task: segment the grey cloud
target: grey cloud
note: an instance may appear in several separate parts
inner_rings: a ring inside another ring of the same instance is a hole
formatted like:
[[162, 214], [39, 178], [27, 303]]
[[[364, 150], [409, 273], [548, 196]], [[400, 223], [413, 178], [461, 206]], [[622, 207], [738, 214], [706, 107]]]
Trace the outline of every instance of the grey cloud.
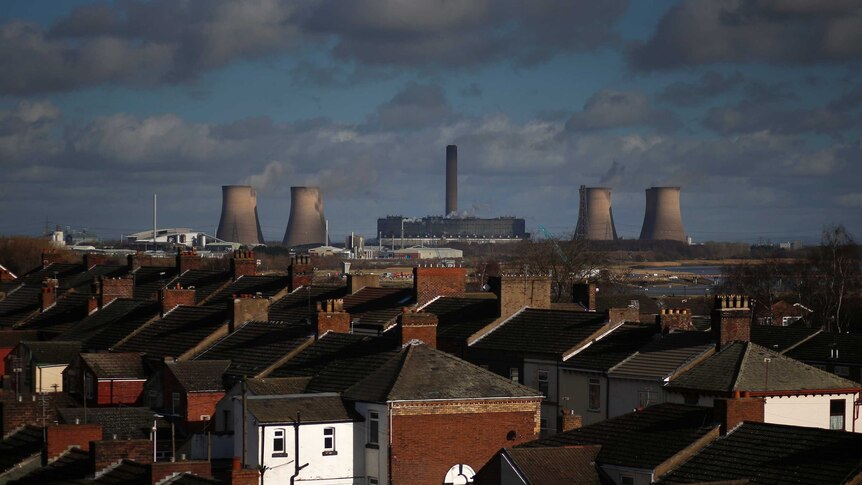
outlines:
[[460, 90], [460, 94], [465, 97], [472, 97], [477, 98], [482, 96], [482, 90], [480, 86], [476, 83], [471, 83]]
[[566, 123], [566, 128], [571, 131], [585, 131], [611, 129], [638, 126], [643, 126], [660, 130], [668, 130], [672, 131], [679, 128], [679, 122], [672, 112], [654, 108], [645, 94], [641, 92], [625, 91], [603, 90], [591, 96], [585, 103], [582, 111], [573, 114]]
[[764, 130], [781, 134], [815, 133], [839, 136], [845, 131], [859, 125], [859, 121], [856, 117], [828, 107], [822, 107], [795, 109], [788, 109], [766, 106], [744, 100], [735, 106], [711, 108], [704, 117], [704, 126], [723, 135], [754, 132]]
[[696, 80], [692, 82], [677, 81], [663, 88], [657, 95], [657, 99], [680, 106], [692, 106], [700, 104], [718, 96], [731, 93], [741, 89], [748, 100], [760, 103], [768, 103], [791, 99], [796, 97], [786, 83], [771, 83], [749, 78], [738, 71], [727, 75], [710, 70], [704, 73]]
[[61, 112], [59, 108], [49, 101], [29, 101], [25, 100], [20, 102], [10, 110], [0, 113], [0, 165], [11, 165], [16, 162], [22, 162], [37, 163], [57, 152], [61, 145], [54, 137], [54, 131], [61, 116]]
[[422, 128], [441, 121], [452, 114], [452, 110], [441, 87], [437, 85], [419, 83], [411, 81], [389, 101], [378, 107], [374, 114], [370, 116], [367, 125], [373, 129], [398, 130]]
[[638, 70], [653, 70], [722, 62], [746, 62], [799, 63], [836, 62], [862, 58], [862, 7], [858, 1], [834, 1], [800, 0], [788, 2], [768, 0], [686, 0], [681, 4], [673, 6], [662, 18], [652, 36], [646, 41], [633, 44], [629, 53], [630, 64]]

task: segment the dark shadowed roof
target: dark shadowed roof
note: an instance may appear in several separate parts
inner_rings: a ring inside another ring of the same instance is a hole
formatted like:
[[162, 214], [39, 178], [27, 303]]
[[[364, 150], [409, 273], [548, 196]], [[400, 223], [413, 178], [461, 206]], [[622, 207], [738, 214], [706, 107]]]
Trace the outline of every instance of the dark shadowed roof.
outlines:
[[670, 389], [725, 393], [736, 391], [767, 392], [782, 391], [842, 389], [852, 389], [861, 387], [858, 383], [848, 380], [748, 342], [735, 342], [722, 348], [720, 352], [716, 353], [674, 379], [666, 386]]
[[138, 299], [157, 299], [158, 290], [174, 282], [177, 275], [177, 268], [174, 266], [161, 267], [157, 266], [142, 266], [134, 272], [135, 284], [134, 297]]
[[511, 448], [503, 450], [519, 471], [528, 481], [529, 485], [556, 485], [560, 484], [601, 485], [609, 482], [602, 480], [596, 461], [601, 446], [589, 446], [532, 448]]
[[345, 287], [324, 287], [302, 286], [270, 305], [268, 312], [269, 320], [293, 323], [306, 322], [313, 323], [316, 313], [316, 303], [323, 300], [343, 297], [347, 291]]
[[150, 466], [132, 461], [123, 459], [120, 464], [109, 469], [92, 481], [92, 483], [102, 485], [147, 485], [152, 483], [150, 475]]
[[5, 437], [0, 443], [0, 473], [1, 473], [13, 467], [28, 457], [40, 452], [43, 444], [43, 435], [42, 428], [34, 425], [26, 425]]
[[10, 327], [19, 322], [26, 319], [39, 310], [40, 304], [41, 286], [25, 284], [8, 293], [6, 297], [0, 301], [0, 326]]
[[441, 297], [434, 300], [424, 307], [424, 311], [438, 315], [438, 328], [437, 333], [438, 339], [445, 339], [459, 341], [465, 341], [472, 335], [495, 321], [498, 317], [498, 304], [496, 299], [478, 298]]
[[811, 328], [799, 326], [792, 326], [788, 327], [767, 325], [751, 325], [751, 341], [754, 343], [773, 351], [781, 353], [820, 332], [820, 328]]
[[227, 284], [231, 280], [231, 275], [228, 271], [208, 270], [201, 270], [194, 269], [183, 272], [173, 283], [178, 284], [183, 288], [191, 288], [195, 289], [195, 302], [199, 303]]
[[93, 372], [97, 378], [106, 379], [145, 379], [148, 377], [144, 368], [141, 354], [137, 353], [83, 353], [81, 358]]
[[526, 308], [511, 317], [471, 346], [476, 349], [509, 351], [520, 354], [542, 354], [559, 356], [607, 329], [607, 317], [602, 313], [580, 312]]
[[415, 300], [412, 288], [385, 288], [365, 287], [353, 294], [343, 296], [345, 309], [351, 316], [354, 327], [377, 330], [381, 330], [399, 315], [405, 305], [412, 304]]
[[317, 375], [321, 370], [342, 360], [350, 359], [378, 353], [382, 350], [394, 350], [397, 345], [394, 340], [382, 338], [376, 338], [351, 334], [343, 334], [330, 332], [325, 334], [312, 344], [281, 366], [270, 373], [267, 377], [310, 376]]
[[253, 394], [258, 396], [267, 395], [276, 395], [299, 394], [305, 392], [307, 386], [312, 377], [303, 376], [301, 377], [283, 377], [279, 378], [275, 377], [257, 378], [247, 379], [246, 383], [248, 391]]
[[55, 365], [69, 364], [77, 358], [80, 352], [81, 347], [80, 342], [68, 341], [55, 341], [43, 342], [35, 341], [23, 342], [22, 340], [21, 344], [27, 347], [30, 351], [32, 362], [36, 364]]
[[373, 402], [382, 402], [402, 400], [471, 399], [510, 397], [514, 398], [537, 397], [539, 393], [535, 390], [519, 384], [446, 353], [424, 345], [408, 345], [366, 377], [359, 381], [344, 392], [345, 397], [353, 400]]
[[231, 363], [229, 360], [201, 360], [199, 361], [187, 361], [171, 362], [167, 363], [166, 367], [174, 376], [186, 392], [211, 392], [224, 391], [223, 376], [228, 369]]
[[602, 371], [608, 370], [633, 354], [649, 342], [656, 335], [657, 329], [656, 325], [632, 324], [627, 323], [618, 327], [565, 361], [564, 365], [568, 368]]
[[248, 396], [247, 401], [248, 410], [260, 423], [288, 423], [295, 419], [299, 411], [301, 423], [318, 423], [352, 421], [361, 421], [362, 419], [349, 403], [345, 403], [337, 393], [321, 393], [317, 394], [300, 394], [277, 396]]
[[76, 447], [66, 451], [56, 459], [45, 466], [34, 470], [16, 480], [11, 480], [9, 484], [29, 484], [40, 485], [47, 484], [56, 485], [77, 484], [88, 483], [84, 480], [92, 471], [88, 453]]
[[44, 311], [27, 320], [23, 328], [47, 331], [58, 334], [67, 330], [88, 316], [88, 301], [90, 297], [87, 295], [71, 292], [59, 297], [55, 304]]
[[172, 477], [162, 482], [159, 482], [160, 485], [223, 485], [224, 482], [199, 476], [186, 472]]
[[598, 458], [601, 464], [647, 469], [654, 469], [678, 453], [718, 428], [718, 424], [712, 424], [712, 408], [679, 404], [663, 403], [587, 426], [521, 445], [525, 447], [538, 447], [580, 445], [602, 445]]
[[38, 331], [32, 330], [0, 330], [0, 349], [5, 348], [12, 348], [22, 341], [33, 341], [38, 340], [39, 336]]
[[224, 337], [198, 355], [195, 360], [230, 360], [231, 364], [228, 373], [239, 376], [256, 376], [276, 363], [301, 346], [309, 343], [313, 339], [314, 331], [313, 326], [302, 323], [265, 322], [251, 321], [243, 324], [233, 332]]
[[289, 286], [290, 279], [285, 276], [257, 276], [245, 275], [232, 282], [209, 297], [206, 304], [219, 304], [228, 302], [232, 297], [232, 295], [242, 295], [244, 294], [255, 295], [259, 293], [266, 298], [272, 297]]
[[741, 481], [745, 483], [772, 485], [794, 483], [811, 485], [847, 483], [862, 471], [862, 434], [849, 432], [772, 424], [746, 422], [727, 435], [715, 441], [695, 455], [689, 460], [663, 477], [659, 483], [667, 484]]
[[815, 362], [862, 365], [862, 335], [856, 334], [843, 334], [827, 332], [822, 332], [785, 353], [789, 356], [799, 360]]
[[113, 439], [114, 434], [119, 439], [144, 439], [149, 437], [155, 419], [159, 428], [169, 428], [170, 424], [163, 418], [154, 418], [155, 412], [145, 407], [100, 407], [84, 409], [80, 407], [73, 408], [58, 408], [61, 423], [70, 424], [78, 423], [97, 424], [102, 426], [103, 439]]
[[82, 294], [93, 295], [92, 284], [101, 277], [112, 278], [125, 276], [128, 272], [128, 267], [125, 265], [104, 265], [100, 264], [94, 266], [87, 271], [68, 276], [59, 280], [61, 293], [73, 289], [77, 292]]
[[143, 327], [140, 331], [114, 349], [118, 351], [144, 352], [153, 356], [163, 357], [167, 356], [178, 357], [198, 345], [207, 337], [224, 325], [228, 317], [227, 309], [222, 306], [194, 307], [190, 306], [179, 306], [160, 319], [152, 322]]
[[698, 359], [706, 356], [713, 352], [714, 348], [712, 337], [708, 332], [688, 331], [684, 332], [675, 332], [657, 336], [649, 343], [610, 370], [609, 375], [614, 377], [657, 380], [662, 380], [668, 378]]
[[160, 305], [157, 301], [122, 299], [117, 299], [110, 303], [73, 326], [58, 337], [60, 339], [82, 341], [82, 349], [93, 350], [108, 350], [147, 322], [158, 316], [160, 311]]

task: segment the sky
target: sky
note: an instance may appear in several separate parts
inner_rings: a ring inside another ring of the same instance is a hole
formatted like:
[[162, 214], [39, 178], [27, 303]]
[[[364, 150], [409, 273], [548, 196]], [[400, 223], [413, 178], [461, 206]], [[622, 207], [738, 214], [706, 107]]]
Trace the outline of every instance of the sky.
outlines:
[[524, 217], [531, 232], [541, 224], [555, 235], [571, 234], [577, 223], [579, 186], [611, 186], [615, 224], [620, 237], [637, 238], [643, 221], [646, 187], [680, 185], [684, 228], [695, 241], [818, 241], [823, 227], [838, 223], [862, 237], [862, 0], [351, 0], [132, 0], [104, 1], [4, 0], [0, 5], [0, 234], [38, 235], [57, 225], [91, 231], [108, 240], [152, 227], [152, 194], [157, 193], [159, 227], [188, 227], [214, 234], [221, 214], [221, 185], [250, 184], [258, 188], [258, 212], [265, 239], [280, 242], [289, 218], [290, 186], [319, 185], [334, 241], [351, 231], [374, 238], [378, 217], [440, 215], [444, 210], [445, 146], [456, 143], [459, 151], [459, 208], [465, 215]]

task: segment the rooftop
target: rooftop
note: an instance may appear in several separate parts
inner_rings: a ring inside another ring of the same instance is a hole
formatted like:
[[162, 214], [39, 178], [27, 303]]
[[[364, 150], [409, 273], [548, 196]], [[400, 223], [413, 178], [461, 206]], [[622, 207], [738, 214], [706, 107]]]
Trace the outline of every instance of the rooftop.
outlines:
[[161, 307], [157, 301], [125, 299], [117, 299], [95, 312], [68, 329], [57, 338], [61, 339], [81, 341], [83, 349], [100, 351], [110, 349], [123, 339], [152, 319], [158, 317]]
[[500, 324], [500, 325], [470, 346], [475, 349], [508, 351], [520, 354], [537, 354], [554, 355], [560, 357], [566, 352], [609, 329], [606, 315], [600, 313], [567, 311], [525, 308]]
[[665, 334], [659, 334], [648, 344], [614, 367], [609, 372], [609, 376], [625, 378], [656, 380], [665, 380], [698, 359], [710, 354], [714, 351], [714, 345], [711, 334], [707, 332], [690, 331]]
[[862, 365], [862, 335], [856, 334], [844, 334], [823, 332], [787, 351], [785, 355], [797, 359], [812, 362], [822, 362], [826, 363]]
[[144, 439], [149, 438], [154, 419], [158, 419], [159, 428], [170, 427], [169, 423], [162, 418], [154, 418], [154, 412], [147, 407], [99, 407], [86, 409], [79, 407], [72, 408], [58, 408], [61, 423], [72, 424], [76, 422], [102, 425], [103, 439], [113, 439], [114, 434], [119, 439]]
[[751, 325], [751, 341], [770, 350], [781, 353], [822, 331], [818, 328], [810, 328], [799, 326], [788, 326], [790, 327], [767, 325]]
[[216, 342], [197, 356], [195, 360], [230, 360], [231, 364], [227, 372], [237, 376], [245, 375], [250, 376], [257, 376], [300, 347], [309, 343], [313, 340], [314, 331], [312, 326], [305, 324], [251, 321], [243, 324], [234, 331]]
[[565, 366], [569, 368], [598, 371], [607, 371], [627, 358], [649, 343], [656, 334], [658, 328], [654, 325], [634, 324], [623, 324], [566, 360]]
[[509, 459], [521, 474], [526, 477], [530, 485], [553, 485], [565, 483], [583, 485], [600, 485], [613, 482], [603, 480], [599, 468], [595, 462], [602, 446], [589, 446], [532, 448], [509, 448], [504, 450]]
[[193, 349], [218, 329], [224, 325], [228, 317], [227, 309], [222, 306], [196, 307], [187, 306], [179, 306], [161, 318], [149, 323], [138, 332], [122, 343], [116, 346], [115, 350], [130, 352], [143, 352], [153, 356], [162, 357], [172, 356], [176, 358]]
[[228, 369], [231, 363], [229, 360], [198, 360], [193, 361], [187, 361], [171, 362], [167, 363], [166, 367], [174, 376], [182, 387], [187, 392], [213, 392], [224, 391], [223, 376]]
[[80, 342], [70, 341], [51, 341], [47, 342], [37, 341], [22, 341], [20, 345], [26, 346], [29, 350], [33, 364], [52, 365], [64, 365], [69, 364], [77, 358], [80, 352]]
[[460, 341], [465, 341], [472, 335], [497, 320], [498, 316], [498, 306], [497, 299], [477, 298], [441, 297], [432, 301], [424, 307], [425, 312], [436, 314], [438, 318], [438, 328], [437, 333], [438, 339], [444, 339]]
[[143, 365], [143, 360], [141, 354], [137, 353], [82, 353], [81, 358], [93, 372], [98, 379], [145, 379], [148, 377]]
[[340, 298], [345, 295], [346, 287], [324, 287], [304, 286], [296, 289], [289, 294], [271, 304], [268, 311], [269, 320], [291, 323], [308, 322], [313, 322], [316, 314], [316, 302], [328, 299]]
[[321, 423], [351, 421], [361, 421], [362, 419], [353, 408], [353, 406], [345, 403], [337, 393], [321, 393], [317, 394], [299, 394], [275, 396], [251, 396], [247, 398], [248, 411], [261, 423], [290, 423], [299, 415], [301, 423]]

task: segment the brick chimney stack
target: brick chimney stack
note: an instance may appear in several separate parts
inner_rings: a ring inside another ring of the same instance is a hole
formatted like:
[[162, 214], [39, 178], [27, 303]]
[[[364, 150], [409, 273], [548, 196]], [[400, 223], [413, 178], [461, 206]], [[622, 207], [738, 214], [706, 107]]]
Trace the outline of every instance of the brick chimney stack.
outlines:
[[692, 315], [690, 309], [684, 309], [675, 308], [671, 309], [661, 309], [661, 313], [656, 316], [656, 322], [664, 333], [668, 333], [672, 331], [695, 330], [695, 329], [692, 323]]
[[640, 314], [639, 307], [634, 307], [630, 306], [625, 308], [612, 308], [608, 309], [608, 321], [612, 328], [622, 323], [631, 322], [638, 323], [640, 320]]
[[752, 315], [749, 296], [740, 295], [718, 295], [715, 299], [715, 305], [711, 316], [712, 330], [714, 334], [718, 351], [725, 345], [734, 342], [750, 342]]
[[497, 295], [498, 303], [498, 313], [501, 318], [511, 316], [525, 306], [533, 308], [549, 309], [551, 301], [551, 287], [550, 278], [543, 276], [514, 275], [512, 276], [500, 276], [490, 277], [488, 282], [492, 292]]
[[748, 397], [748, 392], [740, 393], [737, 391], [734, 397], [730, 398], [715, 398], [713, 404], [713, 411], [714, 419], [721, 424], [720, 431], [721, 435], [725, 435], [739, 425], [746, 421], [753, 422], [764, 422], [765, 418], [765, 398], [754, 398]]
[[343, 299], [329, 299], [322, 302], [317, 302], [316, 327], [316, 337], [318, 338], [328, 331], [347, 334], [351, 333], [351, 316], [343, 308]]
[[250, 321], [268, 321], [269, 298], [245, 294], [240, 295], [233, 295], [232, 301], [232, 316], [230, 332], [234, 330], [235, 326]]
[[380, 288], [380, 282], [379, 275], [375, 274], [348, 274], [347, 277], [348, 294], [354, 294], [363, 288], [367, 287], [376, 288]]
[[107, 255], [103, 254], [91, 253], [85, 253], [83, 256], [83, 264], [87, 270], [91, 269], [97, 265], [101, 265], [105, 263], [108, 259]]
[[56, 303], [59, 281], [55, 278], [45, 278], [42, 283], [42, 288], [40, 304], [42, 313]]
[[121, 298], [130, 299], [134, 298], [134, 276], [128, 275], [123, 277], [113, 278], [100, 277], [99, 285], [100, 287], [100, 307], [104, 306], [116, 299]]
[[581, 428], [582, 426], [582, 416], [574, 413], [574, 411], [569, 409], [563, 408], [561, 412], [561, 432], [565, 432]]
[[242, 276], [254, 276], [256, 273], [256, 261], [254, 252], [250, 250], [239, 249], [234, 252], [230, 260], [230, 268], [233, 280], [235, 280]]
[[402, 337], [401, 342], [403, 346], [408, 344], [412, 341], [420, 341], [430, 347], [436, 348], [437, 342], [437, 331], [438, 319], [436, 315], [432, 313], [410, 311], [406, 307], [401, 315], [401, 333]]
[[196, 293], [194, 289], [182, 289], [178, 283], [175, 288], [164, 288], [159, 291], [159, 299], [161, 303], [161, 315], [163, 316], [172, 309], [179, 305], [194, 306]]
[[178, 249], [176, 260], [176, 266], [179, 274], [183, 274], [185, 271], [194, 269], [196, 270], [201, 268], [202, 264], [201, 257], [193, 250], [186, 250]]
[[444, 267], [413, 267], [414, 287], [414, 292], [416, 296], [417, 306], [422, 306], [439, 296], [463, 296], [466, 288], [466, 268]]
[[313, 280], [314, 270], [311, 259], [308, 255], [296, 255], [291, 259], [291, 263], [288, 267], [289, 287], [289, 291], [293, 291], [301, 286], [310, 286]]

